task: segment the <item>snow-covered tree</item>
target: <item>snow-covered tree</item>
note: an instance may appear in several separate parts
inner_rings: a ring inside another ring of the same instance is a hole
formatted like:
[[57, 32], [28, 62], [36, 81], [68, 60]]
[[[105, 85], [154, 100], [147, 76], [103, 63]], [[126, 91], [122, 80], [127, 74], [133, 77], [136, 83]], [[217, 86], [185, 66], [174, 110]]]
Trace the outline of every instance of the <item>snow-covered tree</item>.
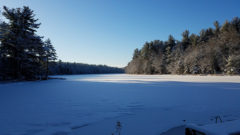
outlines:
[[[158, 43], [153, 41], [144, 43], [142, 48], [135, 51], [132, 59], [124, 70], [128, 73], [137, 74], [169, 74], [167, 73], [176, 74], [219, 74], [223, 73], [234, 74], [240, 74], [240, 17], [236, 17], [231, 21], [226, 21], [222, 26], [216, 21], [213, 28], [202, 29], [199, 34], [190, 34], [188, 30], [184, 31], [182, 34], [182, 40], [180, 41], [174, 40], [173, 36], [169, 36], [169, 39], [166, 41], [162, 41]], [[151, 46], [151, 42], [155, 43]], [[141, 55], [137, 55], [139, 51]], [[154, 41], [160, 41], [159, 39]], [[149, 72], [149, 68], [152, 72]]]
[[239, 74], [240, 72], [240, 56], [238, 55], [232, 55], [228, 57], [226, 66], [225, 71], [227, 74]]

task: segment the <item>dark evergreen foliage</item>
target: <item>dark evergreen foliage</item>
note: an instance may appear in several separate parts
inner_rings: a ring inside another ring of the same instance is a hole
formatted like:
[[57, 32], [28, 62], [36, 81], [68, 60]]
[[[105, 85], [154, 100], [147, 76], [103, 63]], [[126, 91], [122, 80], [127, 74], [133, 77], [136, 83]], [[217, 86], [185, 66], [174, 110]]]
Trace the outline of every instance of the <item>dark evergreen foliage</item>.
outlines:
[[42, 37], [37, 35], [36, 32], [40, 25], [37, 21], [33, 12], [30, 8], [25, 6], [22, 8], [16, 8], [10, 9], [4, 6], [3, 16], [9, 21], [7, 22], [1, 22], [0, 29], [0, 71], [0, 80], [10, 80], [14, 79], [19, 80], [30, 80], [43, 79], [47, 79], [48, 75], [45, 66], [48, 61], [55, 60], [56, 54], [54, 49], [49, 42], [43, 42]]
[[230, 21], [226, 21], [221, 27], [218, 21], [214, 22], [215, 28], [210, 28], [201, 30], [199, 34], [192, 34], [187, 30], [182, 33], [182, 41], [177, 41], [170, 35], [167, 42], [157, 40], [145, 43], [142, 49], [135, 49], [132, 60], [125, 69], [126, 73], [135, 74], [240, 74], [240, 20], [237, 16]]
[[69, 74], [67, 75], [78, 74], [92, 74], [109, 73], [124, 73], [124, 69], [122, 68], [111, 67], [104, 65], [92, 65], [80, 63], [74, 63], [58, 61], [59, 62], [50, 62], [49, 65], [49, 74], [54, 75], [64, 75]]

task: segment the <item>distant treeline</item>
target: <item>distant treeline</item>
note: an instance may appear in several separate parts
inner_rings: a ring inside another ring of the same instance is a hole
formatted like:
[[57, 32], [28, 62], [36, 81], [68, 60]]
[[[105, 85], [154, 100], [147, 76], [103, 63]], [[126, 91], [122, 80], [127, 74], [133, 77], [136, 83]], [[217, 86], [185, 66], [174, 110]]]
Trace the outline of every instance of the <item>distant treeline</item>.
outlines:
[[123, 68], [109, 67], [111, 66], [101, 65], [92, 65], [80, 63], [74, 63], [58, 61], [59, 62], [51, 62], [49, 65], [49, 74], [54, 75], [58, 75], [69, 74], [67, 75], [76, 74], [92, 74], [109, 73], [124, 73], [124, 69]]
[[239, 74], [240, 72], [240, 20], [237, 16], [230, 21], [227, 21], [221, 26], [218, 21], [214, 22], [214, 28], [210, 28], [201, 30], [199, 34], [192, 34], [187, 30], [182, 33], [182, 40], [180, 41], [176, 40], [171, 34], [167, 41], [163, 41], [157, 40], [145, 43], [143, 47], [134, 51], [133, 57], [125, 69], [126, 73], [135, 74]]

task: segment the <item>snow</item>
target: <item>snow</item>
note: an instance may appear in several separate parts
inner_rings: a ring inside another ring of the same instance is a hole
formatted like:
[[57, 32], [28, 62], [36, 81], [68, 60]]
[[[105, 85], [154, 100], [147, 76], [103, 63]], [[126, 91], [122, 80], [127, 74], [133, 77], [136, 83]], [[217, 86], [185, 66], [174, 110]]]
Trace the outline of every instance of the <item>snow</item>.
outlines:
[[229, 121], [222, 123], [212, 124], [200, 126], [195, 125], [193, 124], [186, 127], [188, 127], [202, 132], [207, 133], [210, 135], [230, 135], [236, 133], [234, 134], [238, 133], [239, 135], [240, 131], [240, 120], [236, 120], [232, 121], [228, 122]]
[[191, 123], [206, 125], [215, 123], [214, 116], [221, 116], [223, 122], [240, 119], [240, 76], [188, 76], [166, 75], [137, 75], [115, 74], [109, 75], [86, 75], [56, 76], [67, 78], [64, 80], [59, 79], [54, 80], [31, 82], [24, 82], [0, 84], [0, 135], [94, 135], [98, 134], [103, 135], [110, 135], [116, 131], [116, 122], [120, 121], [122, 125], [121, 135], [158, 135], [172, 128]]
[[[224, 134], [223, 135], [225, 134], [223, 133], [228, 134], [238, 133], [239, 134], [240, 132], [240, 127], [239, 129], [240, 125], [240, 121], [238, 120], [234, 121], [218, 124], [220, 125], [216, 126], [216, 123], [214, 126], [213, 124], [205, 126], [205, 128], [204, 126], [205, 130], [214, 131], [216, 135]], [[222, 130], [217, 130], [220, 129]]]

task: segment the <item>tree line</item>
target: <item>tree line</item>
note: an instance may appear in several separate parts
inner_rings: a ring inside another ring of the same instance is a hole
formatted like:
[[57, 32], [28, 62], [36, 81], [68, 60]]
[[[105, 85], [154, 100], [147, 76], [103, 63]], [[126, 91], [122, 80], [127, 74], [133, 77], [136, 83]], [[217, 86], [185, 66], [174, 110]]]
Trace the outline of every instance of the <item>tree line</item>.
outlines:
[[101, 65], [94, 65], [79, 63], [62, 62], [60, 59], [58, 62], [53, 62], [49, 63], [49, 74], [54, 75], [61, 75], [68, 74], [66, 75], [79, 74], [93, 74], [110, 73], [124, 73], [124, 69], [123, 68], [109, 67], [111, 66]]
[[124, 72], [123, 69], [105, 66], [106, 65], [91, 65], [78, 63], [56, 62], [57, 58], [56, 51], [53, 46], [50, 39], [44, 40], [43, 36], [37, 35], [37, 31], [40, 26], [40, 24], [36, 18], [33, 10], [26, 6], [19, 8], [14, 8], [10, 9], [4, 5], [2, 15], [6, 21], [3, 21], [0, 17], [0, 80], [44, 80], [48, 79], [49, 74], [53, 75], [62, 74], [75, 74], [98, 73], [120, 73]]
[[182, 33], [182, 39], [179, 41], [175, 39], [171, 34], [167, 41], [155, 40], [150, 42], [146, 42], [141, 49], [135, 49], [132, 60], [128, 64], [125, 69], [126, 73], [135, 74], [240, 74], [240, 20], [237, 16], [230, 21], [226, 21], [223, 25], [220, 25], [218, 21], [214, 21], [214, 26], [207, 29], [202, 29], [199, 34], [191, 33], [187, 30]]

